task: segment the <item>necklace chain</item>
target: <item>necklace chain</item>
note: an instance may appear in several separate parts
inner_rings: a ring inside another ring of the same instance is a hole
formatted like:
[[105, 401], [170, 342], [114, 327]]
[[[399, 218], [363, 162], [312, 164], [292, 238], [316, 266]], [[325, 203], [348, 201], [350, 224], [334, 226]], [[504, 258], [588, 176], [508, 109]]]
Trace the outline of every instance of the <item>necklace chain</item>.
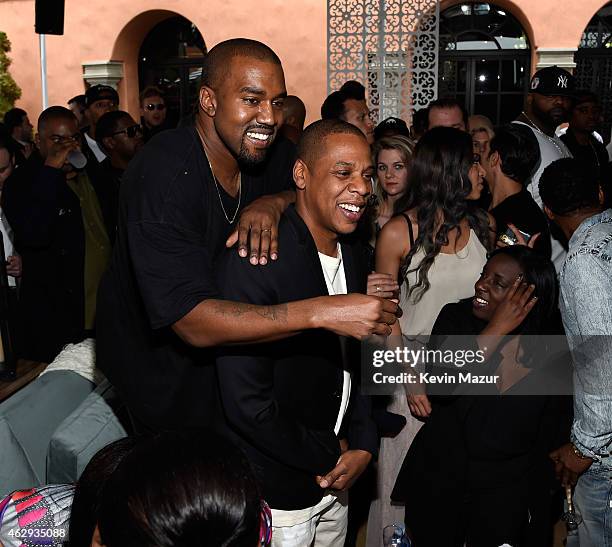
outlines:
[[219, 200], [222, 210], [227, 222], [232, 225], [236, 219], [238, 213], [240, 209], [241, 199], [241, 172], [239, 172], [238, 183], [239, 187], [238, 192], [238, 202], [232, 218], [230, 219], [227, 213], [223, 203], [219, 187], [219, 184], [213, 170], [212, 165], [208, 157], [206, 155], [208, 163], [213, 179]]
[[521, 113], [528, 121], [531, 126], [537, 131], [545, 137], [556, 147], [558, 151], [564, 158], [565, 154], [559, 145], [556, 141], [556, 138], [550, 136], [540, 129], [523, 110]]

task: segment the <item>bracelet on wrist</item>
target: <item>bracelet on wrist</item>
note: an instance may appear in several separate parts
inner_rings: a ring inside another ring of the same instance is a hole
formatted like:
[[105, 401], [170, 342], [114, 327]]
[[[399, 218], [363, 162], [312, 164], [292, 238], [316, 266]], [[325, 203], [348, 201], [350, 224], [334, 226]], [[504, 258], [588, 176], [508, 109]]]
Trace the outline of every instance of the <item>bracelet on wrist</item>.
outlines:
[[571, 449], [575, 456], [581, 459], [593, 459], [588, 456], [584, 455], [575, 445], [574, 443], [571, 443]]

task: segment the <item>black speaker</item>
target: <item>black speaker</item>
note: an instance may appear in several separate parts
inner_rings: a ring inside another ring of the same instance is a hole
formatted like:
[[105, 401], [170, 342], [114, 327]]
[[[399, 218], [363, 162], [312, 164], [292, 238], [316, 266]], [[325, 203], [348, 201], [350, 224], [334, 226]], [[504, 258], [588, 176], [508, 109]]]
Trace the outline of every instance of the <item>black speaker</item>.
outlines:
[[64, 12], [65, 0], [36, 0], [35, 5], [35, 33], [42, 34], [63, 35], [64, 31]]

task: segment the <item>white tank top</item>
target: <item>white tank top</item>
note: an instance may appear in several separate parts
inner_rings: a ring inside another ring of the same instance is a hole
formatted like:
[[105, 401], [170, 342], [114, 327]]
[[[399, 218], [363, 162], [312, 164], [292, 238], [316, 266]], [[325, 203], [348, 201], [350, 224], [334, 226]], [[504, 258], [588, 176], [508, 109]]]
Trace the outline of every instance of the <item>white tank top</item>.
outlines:
[[[419, 301], [415, 302], [414, 294], [408, 297], [409, 287], [417, 284], [417, 271], [411, 271], [401, 285], [400, 296], [400, 304], [403, 314], [399, 321], [403, 335], [411, 338], [430, 335], [434, 324], [441, 309], [446, 305], [474, 295], [474, 285], [481, 273], [487, 259], [487, 251], [474, 232], [471, 228], [468, 243], [458, 253], [452, 254], [438, 253], [428, 273], [430, 287], [421, 297]], [[421, 249], [413, 256], [409, 270], [412, 270], [419, 265], [426, 253]]]

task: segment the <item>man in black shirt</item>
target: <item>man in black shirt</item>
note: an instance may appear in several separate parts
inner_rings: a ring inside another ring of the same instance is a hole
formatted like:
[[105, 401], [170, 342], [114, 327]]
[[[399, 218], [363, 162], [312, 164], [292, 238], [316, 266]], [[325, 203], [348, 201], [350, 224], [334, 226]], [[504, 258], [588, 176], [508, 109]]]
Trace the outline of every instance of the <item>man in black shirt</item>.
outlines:
[[388, 335], [398, 307], [390, 301], [361, 295], [330, 296], [270, 306], [259, 306], [221, 300], [214, 279], [214, 262], [222, 250], [238, 242], [238, 254], [261, 266], [278, 257], [277, 230], [280, 214], [294, 198], [290, 179], [296, 152], [288, 141], [274, 139], [282, 121], [282, 106], [286, 92], [281, 62], [270, 48], [253, 40], [233, 39], [214, 46], [205, 59], [195, 127], [185, 127], [163, 133], [151, 141], [131, 163], [122, 182], [117, 238], [111, 265], [102, 282], [99, 295], [97, 356], [99, 365], [124, 398], [137, 425], [149, 430], [214, 425], [219, 419], [212, 347], [223, 344], [268, 341], [285, 337], [310, 328], [325, 328], [340, 334], [359, 337], [375, 332]]
[[489, 211], [496, 221], [498, 237], [505, 235], [511, 223], [517, 229], [532, 236], [539, 234], [534, 247], [549, 259], [551, 254], [550, 233], [547, 219], [525, 186], [540, 159], [539, 147], [530, 130], [517, 124], [511, 124], [498, 129], [490, 144], [490, 151], [487, 157], [482, 157], [482, 165], [486, 172], [486, 179], [492, 194], [492, 199]]
[[99, 164], [90, 165], [93, 183], [99, 198], [102, 211], [110, 240], [114, 243], [117, 227], [118, 203], [121, 179], [130, 162], [143, 145], [143, 134], [141, 126], [135, 122], [129, 113], [122, 111], [111, 111], [103, 115], [96, 125], [96, 139], [100, 147], [107, 157]]
[[594, 132], [601, 122], [602, 114], [599, 98], [591, 91], [575, 91], [570, 114], [569, 125], [566, 132], [560, 137], [575, 158], [583, 162], [599, 175], [609, 161], [608, 154], [603, 144], [594, 136]]

